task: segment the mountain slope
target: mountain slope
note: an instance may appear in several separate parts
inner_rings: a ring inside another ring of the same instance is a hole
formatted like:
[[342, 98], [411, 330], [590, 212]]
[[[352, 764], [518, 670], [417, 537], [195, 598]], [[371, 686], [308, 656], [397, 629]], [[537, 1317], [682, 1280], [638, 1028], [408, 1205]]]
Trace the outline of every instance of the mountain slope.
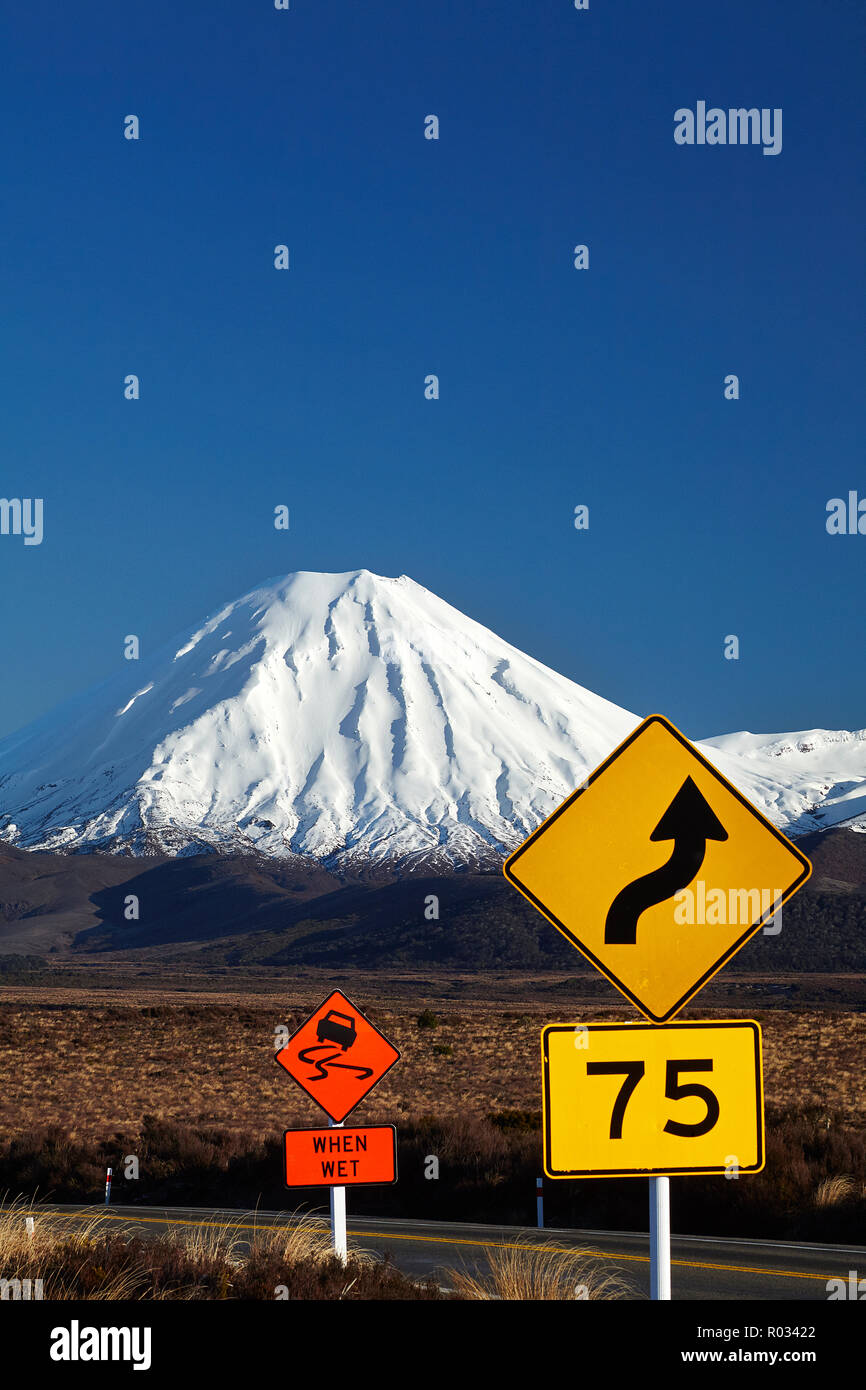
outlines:
[[843, 825], [852, 830], [866, 831], [866, 730], [849, 732], [816, 729], [794, 733], [761, 736], [744, 732], [703, 740], [700, 745], [706, 756], [728, 776], [775, 823], [792, 836]]
[[[440, 870], [462, 865], [497, 865], [639, 722], [633, 715], [544, 667], [408, 578], [387, 579], [362, 570], [343, 574], [299, 573], [269, 582], [228, 605], [146, 661], [127, 663], [109, 680], [0, 743], [0, 839], [22, 847], [71, 852], [98, 849], [130, 854], [194, 854], [210, 849], [271, 856], [311, 856], [341, 870], [380, 866]], [[866, 734], [813, 731], [807, 735], [730, 735], [701, 744], [709, 758], [778, 825], [795, 834], [845, 822], [866, 829]]]
[[341, 862], [481, 862], [520, 840], [638, 722], [636, 717], [545, 668], [406, 577], [386, 579], [361, 571], [339, 575], [301, 573], [268, 583], [231, 604], [147, 662], [142, 661], [0, 744], [0, 811], [3, 839], [30, 848], [192, 853], [208, 846], [238, 852], [308, 855]]

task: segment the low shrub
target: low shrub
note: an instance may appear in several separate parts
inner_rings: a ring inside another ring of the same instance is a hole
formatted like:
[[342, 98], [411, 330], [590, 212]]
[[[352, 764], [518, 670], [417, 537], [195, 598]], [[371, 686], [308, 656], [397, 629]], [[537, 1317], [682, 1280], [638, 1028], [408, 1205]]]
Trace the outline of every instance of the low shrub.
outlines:
[[[0, 1189], [58, 1202], [100, 1202], [107, 1165], [114, 1167], [113, 1202], [219, 1207], [281, 1209], [286, 1206], [281, 1135], [273, 1134], [254, 1139], [238, 1133], [178, 1124], [149, 1115], [137, 1134], [115, 1134], [98, 1141], [72, 1140], [57, 1127], [30, 1131], [0, 1142]], [[729, 1180], [722, 1176], [682, 1177], [672, 1183], [672, 1223], [678, 1233], [848, 1242], [852, 1231], [866, 1229], [866, 1135], [839, 1116], [816, 1107], [768, 1111], [765, 1170]], [[398, 1183], [390, 1187], [365, 1187], [352, 1195], [352, 1211], [373, 1215], [535, 1225], [536, 1179], [543, 1173], [540, 1113], [506, 1109], [486, 1116], [467, 1113], [449, 1117], [422, 1114], [403, 1118], [398, 1127]], [[544, 1182], [546, 1225], [583, 1229], [638, 1230], [647, 1228], [647, 1184], [633, 1179]], [[122, 1160], [125, 1154], [139, 1155], [140, 1180], [125, 1181]], [[327, 1189], [306, 1189], [303, 1201], [311, 1208], [327, 1206]]]

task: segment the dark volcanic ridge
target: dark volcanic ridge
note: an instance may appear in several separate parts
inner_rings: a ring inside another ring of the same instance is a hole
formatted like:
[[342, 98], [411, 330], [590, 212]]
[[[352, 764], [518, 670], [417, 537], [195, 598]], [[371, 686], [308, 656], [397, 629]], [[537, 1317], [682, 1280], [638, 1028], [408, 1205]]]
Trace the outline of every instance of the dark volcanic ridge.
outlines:
[[[571, 945], [487, 864], [444, 873], [429, 870], [402, 877], [379, 866], [366, 875], [339, 875], [316, 860], [298, 857], [287, 860], [218, 854], [140, 859], [98, 854], [50, 854], [0, 846], [0, 954], [68, 959], [157, 950], [167, 961], [185, 953], [212, 965], [403, 967], [439, 965], [464, 969], [592, 969]], [[799, 840], [813, 863], [813, 877], [784, 909], [782, 933], [754, 938], [728, 968], [755, 971], [866, 971], [866, 835], [845, 830], [832, 830]]]

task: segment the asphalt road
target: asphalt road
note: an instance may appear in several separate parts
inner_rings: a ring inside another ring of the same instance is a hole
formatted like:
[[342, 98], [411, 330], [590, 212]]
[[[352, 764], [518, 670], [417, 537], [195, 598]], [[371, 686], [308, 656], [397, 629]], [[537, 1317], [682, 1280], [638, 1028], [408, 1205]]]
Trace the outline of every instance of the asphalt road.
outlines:
[[[649, 1297], [649, 1239], [647, 1234], [549, 1229], [542, 1232], [514, 1227], [356, 1217], [348, 1217], [349, 1245], [390, 1255], [394, 1263], [413, 1277], [433, 1277], [442, 1287], [450, 1287], [452, 1268], [485, 1272], [489, 1253], [521, 1243], [543, 1243], [562, 1249], [582, 1247], [606, 1267], [620, 1274], [634, 1289], [636, 1297]], [[833, 1277], [847, 1278], [851, 1269], [866, 1277], [866, 1247], [674, 1236], [672, 1240], [672, 1291], [674, 1300], [766, 1300], [827, 1301], [827, 1281]], [[98, 1214], [156, 1237], [172, 1229], [231, 1227], [236, 1230], [241, 1249], [255, 1229], [292, 1221], [287, 1213], [268, 1211], [251, 1212], [179, 1207], [168, 1208], [55, 1206], [47, 1208], [77, 1221]]]

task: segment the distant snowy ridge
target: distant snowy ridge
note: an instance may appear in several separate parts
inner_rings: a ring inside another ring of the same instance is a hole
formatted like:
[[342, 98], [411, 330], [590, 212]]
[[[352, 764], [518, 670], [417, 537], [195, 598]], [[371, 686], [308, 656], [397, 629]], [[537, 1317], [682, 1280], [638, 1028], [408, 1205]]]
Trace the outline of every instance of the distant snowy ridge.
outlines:
[[[413, 867], [495, 862], [530, 833], [639, 722], [639, 718], [546, 668], [405, 576], [390, 580], [362, 570], [341, 574], [300, 573], [273, 580], [236, 600], [147, 660], [142, 660], [0, 743], [0, 838], [25, 848], [185, 854], [209, 848], [274, 856], [307, 855], [344, 867], [384, 863]], [[786, 735], [733, 734], [702, 743], [706, 755], [779, 826], [793, 834], [845, 821], [866, 830], [866, 733], [816, 732]]]
[[815, 729], [796, 733], [759, 735], [742, 732], [701, 740], [699, 745], [706, 756], [738, 786], [773, 822], [791, 836], [840, 825], [866, 832], [866, 729], [850, 732]]

